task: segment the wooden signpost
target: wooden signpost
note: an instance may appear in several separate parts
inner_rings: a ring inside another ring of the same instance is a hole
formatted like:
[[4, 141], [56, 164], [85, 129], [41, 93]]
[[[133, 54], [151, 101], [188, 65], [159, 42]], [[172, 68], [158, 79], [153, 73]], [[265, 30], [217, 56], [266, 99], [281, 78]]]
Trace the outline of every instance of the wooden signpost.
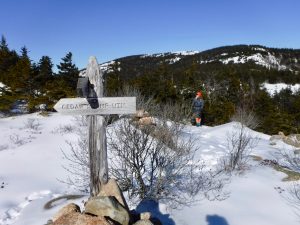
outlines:
[[107, 183], [108, 179], [107, 147], [106, 140], [106, 127], [105, 118], [101, 115], [116, 114], [132, 114], [136, 112], [136, 97], [103, 97], [103, 75], [100, 70], [97, 61], [95, 57], [90, 57], [86, 72], [86, 77], [82, 78], [79, 78], [77, 89], [81, 96], [86, 98], [65, 98], [58, 101], [54, 107], [56, 111], [64, 114], [77, 115], [87, 115], [88, 123], [88, 144], [90, 164], [90, 195], [95, 196], [99, 193], [101, 184]]

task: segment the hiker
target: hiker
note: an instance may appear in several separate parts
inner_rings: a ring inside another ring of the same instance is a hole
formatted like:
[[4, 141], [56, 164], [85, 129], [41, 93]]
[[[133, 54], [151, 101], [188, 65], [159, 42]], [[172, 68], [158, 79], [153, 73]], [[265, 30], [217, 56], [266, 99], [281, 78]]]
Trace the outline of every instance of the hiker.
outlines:
[[204, 104], [204, 101], [202, 96], [202, 92], [200, 91], [198, 91], [195, 98], [194, 97], [192, 105], [193, 109], [193, 113], [192, 124], [197, 126], [201, 126], [201, 120], [202, 112]]

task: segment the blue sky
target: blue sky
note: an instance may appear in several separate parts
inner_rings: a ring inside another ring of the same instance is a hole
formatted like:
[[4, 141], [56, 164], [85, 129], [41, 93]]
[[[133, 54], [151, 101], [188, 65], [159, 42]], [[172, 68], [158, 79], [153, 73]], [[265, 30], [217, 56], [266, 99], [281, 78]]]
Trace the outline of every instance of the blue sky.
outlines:
[[204, 50], [225, 45], [244, 44], [259, 44], [271, 47], [300, 48], [300, 0], [294, 0], [162, 0], [79, 0], [1, 0], [0, 21], [0, 33], [6, 37], [9, 47], [18, 51], [25, 45], [29, 50], [29, 55], [33, 61], [38, 61], [42, 55], [49, 55], [57, 65], [69, 50], [73, 53], [74, 61], [79, 68], [86, 67], [89, 55], [95, 55], [100, 63], [127, 55], [187, 50]]

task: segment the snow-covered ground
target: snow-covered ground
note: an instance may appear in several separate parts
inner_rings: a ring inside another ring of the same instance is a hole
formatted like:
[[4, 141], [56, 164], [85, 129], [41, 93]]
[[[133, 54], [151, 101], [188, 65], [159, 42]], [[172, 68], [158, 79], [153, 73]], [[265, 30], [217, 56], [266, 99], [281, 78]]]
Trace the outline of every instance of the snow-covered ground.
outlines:
[[[76, 125], [74, 118], [70, 116], [64, 116], [54, 113], [46, 117], [36, 114], [25, 115], [0, 119], [0, 133], [1, 137], [0, 156], [0, 225], [12, 224], [19, 225], [38, 225], [45, 224], [58, 209], [69, 202], [76, 202], [80, 204], [85, 197], [74, 200], [60, 200], [50, 209], [45, 209], [44, 205], [50, 200], [56, 197], [67, 194], [79, 194], [71, 187], [59, 181], [66, 179], [68, 174], [61, 166], [67, 162], [63, 159], [62, 149], [68, 154], [69, 146], [66, 141], [76, 142], [78, 137], [74, 130]], [[210, 201], [206, 200], [196, 203], [192, 206], [174, 210], [168, 208], [162, 204], [150, 209], [160, 216], [164, 224], [193, 225], [251, 225], [255, 224], [264, 225], [298, 225], [300, 218], [294, 213], [294, 209], [286, 200], [283, 195], [291, 183], [281, 181], [286, 175], [266, 166], [262, 166], [257, 162], [253, 161], [250, 168], [243, 174], [234, 176], [227, 188], [231, 195], [224, 201]], [[223, 155], [226, 150], [226, 134], [233, 129], [234, 123], [229, 123], [215, 127], [195, 127], [187, 126], [181, 136], [186, 137], [193, 136], [197, 141], [197, 157], [202, 158], [212, 166], [216, 164], [218, 158]], [[269, 145], [270, 136], [252, 131], [253, 135], [260, 139], [257, 146], [251, 154], [265, 158], [272, 159], [279, 149], [286, 149], [290, 147], [280, 142], [276, 145]]]

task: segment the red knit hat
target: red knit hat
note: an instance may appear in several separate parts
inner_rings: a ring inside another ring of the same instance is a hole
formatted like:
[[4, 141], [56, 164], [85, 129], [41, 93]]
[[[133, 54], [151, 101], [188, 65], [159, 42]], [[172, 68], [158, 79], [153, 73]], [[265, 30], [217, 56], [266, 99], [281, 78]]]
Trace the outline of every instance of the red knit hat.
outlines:
[[197, 92], [197, 96], [202, 97], [202, 93], [203, 92], [199, 91]]

